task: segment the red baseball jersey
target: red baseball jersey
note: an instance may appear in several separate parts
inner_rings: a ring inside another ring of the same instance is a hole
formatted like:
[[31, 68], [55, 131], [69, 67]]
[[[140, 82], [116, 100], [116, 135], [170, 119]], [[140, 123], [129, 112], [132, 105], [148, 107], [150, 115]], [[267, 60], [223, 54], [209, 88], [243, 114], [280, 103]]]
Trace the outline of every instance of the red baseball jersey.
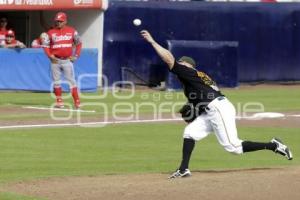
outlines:
[[45, 51], [48, 56], [53, 55], [59, 58], [66, 59], [72, 56], [73, 54], [73, 46], [74, 44], [76, 48], [75, 52], [75, 56], [79, 57], [78, 56], [80, 55], [81, 49], [82, 44], [81, 39], [77, 31], [73, 28], [69, 26], [65, 26], [61, 29], [55, 28], [51, 29], [47, 32], [48, 36], [48, 38], [43, 41], [45, 47]]
[[0, 44], [1, 47], [6, 47], [6, 45], [14, 45], [18, 46], [25, 45], [23, 43], [17, 40], [14, 39], [10, 42], [12, 43], [7, 43], [7, 41], [5, 40], [1, 41]]
[[42, 44], [42, 42], [40, 38], [36, 38], [38, 39], [34, 39], [31, 44], [31, 47], [34, 48], [39, 48], [43, 47]]
[[8, 31], [5, 29], [4, 30], [0, 30], [0, 42], [4, 41], [6, 37], [6, 35]]

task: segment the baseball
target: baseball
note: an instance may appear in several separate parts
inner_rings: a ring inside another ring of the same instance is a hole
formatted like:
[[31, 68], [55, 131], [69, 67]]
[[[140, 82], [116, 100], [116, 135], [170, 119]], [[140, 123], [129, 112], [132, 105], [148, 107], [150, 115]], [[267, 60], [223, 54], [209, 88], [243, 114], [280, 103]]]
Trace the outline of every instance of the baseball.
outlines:
[[135, 19], [134, 18], [133, 23], [135, 26], [140, 26], [142, 22], [141, 21], [140, 19]]

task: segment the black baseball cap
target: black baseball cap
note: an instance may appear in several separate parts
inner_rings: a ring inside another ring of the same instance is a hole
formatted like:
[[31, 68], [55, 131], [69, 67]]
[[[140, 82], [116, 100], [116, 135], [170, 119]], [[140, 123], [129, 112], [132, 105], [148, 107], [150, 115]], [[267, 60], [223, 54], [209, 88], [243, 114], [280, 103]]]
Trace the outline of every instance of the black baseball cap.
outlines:
[[194, 67], [196, 66], [196, 63], [194, 59], [190, 57], [186, 56], [182, 56], [179, 60], [179, 62], [182, 61], [186, 62], [190, 64]]

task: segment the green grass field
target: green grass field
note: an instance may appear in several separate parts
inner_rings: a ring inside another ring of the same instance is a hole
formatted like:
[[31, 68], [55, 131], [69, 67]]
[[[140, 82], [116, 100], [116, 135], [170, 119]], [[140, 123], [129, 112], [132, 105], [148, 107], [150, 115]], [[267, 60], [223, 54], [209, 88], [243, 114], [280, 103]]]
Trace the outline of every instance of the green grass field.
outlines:
[[[49, 177], [66, 176], [79, 176], [113, 174], [146, 173], [169, 173], [177, 168], [180, 160], [181, 152], [182, 132], [184, 128], [184, 123], [146, 123], [142, 124], [111, 125], [101, 128], [84, 128], [80, 127], [62, 128], [44, 128], [0, 130], [0, 185], [16, 181], [38, 179]], [[300, 149], [298, 142], [300, 138], [299, 129], [295, 128], [249, 127], [239, 127], [239, 135], [241, 139], [264, 141], [270, 140], [273, 136], [277, 136], [290, 146], [294, 154], [294, 161], [288, 161], [283, 157], [267, 151], [251, 153], [239, 156], [232, 155], [224, 151], [213, 134], [198, 143], [192, 157], [190, 170], [206, 170], [229, 169], [294, 166], [300, 164], [300, 157], [297, 153]], [[292, 90], [287, 87], [279, 87], [275, 90], [264, 88], [259, 88], [255, 90], [246, 90], [232, 89], [223, 91], [234, 103], [245, 103], [249, 101], [258, 101], [264, 104], [266, 111], [271, 112], [300, 111], [300, 92], [296, 89]], [[1, 93], [0, 104], [0, 109], [18, 107], [25, 105], [50, 105], [52, 101], [47, 93], [25, 93]], [[0, 120], [22, 120], [26, 119], [37, 120], [50, 117], [46, 114], [15, 113], [5, 116], [1, 115]], [[161, 92], [163, 98], [156, 101], [152, 98], [157, 92], [149, 92], [149, 99], [157, 103], [177, 101], [185, 102], [182, 94], [174, 95], [172, 101]], [[8, 193], [0, 193], [0, 200], [32, 200], [37, 198], [24, 197]], [[101, 101], [112, 106], [116, 102], [121, 101], [110, 95]], [[140, 96], [144, 92], [138, 92], [132, 99], [123, 101], [134, 102], [141, 102], [146, 100]], [[152, 112], [146, 108], [140, 111], [147, 114]]]
[[32, 197], [24, 196], [19, 195], [11, 193], [0, 193], [0, 199], [3, 200], [47, 200], [45, 199]]
[[[270, 112], [271, 111], [276, 112], [295, 111], [300, 110], [300, 102], [299, 104], [300, 94], [298, 91], [300, 87], [291, 89], [286, 86], [279, 86], [275, 89], [271, 89], [266, 87], [259, 88], [255, 90], [249, 88], [247, 89], [224, 89], [223, 92], [232, 102], [235, 106], [240, 105], [244, 105], [249, 102], [257, 102], [263, 104], [266, 112]], [[182, 92], [168, 92], [146, 91], [137, 91], [133, 97], [129, 99], [122, 99], [116, 98], [110, 91], [104, 98], [94, 99], [83, 99], [83, 103], [87, 102], [90, 103], [102, 103], [108, 106], [108, 113], [109, 115], [114, 104], [119, 102], [128, 103], [135, 103], [152, 102], [158, 105], [165, 102], [170, 103], [180, 102], [184, 103], [186, 101]], [[23, 106], [50, 106], [54, 101], [48, 93], [38, 93], [16, 92], [2, 92], [0, 100], [0, 108], [20, 108]], [[49, 113], [46, 112], [33, 114], [28, 112], [16, 113], [1, 115], [0, 120], [12, 120], [45, 119], [49, 118]], [[104, 111], [100, 108], [95, 106], [85, 106], [84, 109], [97, 111], [97, 113], [83, 113], [82, 116], [95, 116]], [[142, 106], [139, 110], [140, 113], [152, 113], [153, 109], [148, 106]], [[103, 95], [102, 90], [96, 94], [84, 94], [89, 97]], [[126, 92], [115, 93], [120, 96], [125, 97], [131, 95]], [[71, 104], [73, 100], [69, 99], [65, 101]], [[63, 113], [58, 113], [59, 116], [65, 114]]]

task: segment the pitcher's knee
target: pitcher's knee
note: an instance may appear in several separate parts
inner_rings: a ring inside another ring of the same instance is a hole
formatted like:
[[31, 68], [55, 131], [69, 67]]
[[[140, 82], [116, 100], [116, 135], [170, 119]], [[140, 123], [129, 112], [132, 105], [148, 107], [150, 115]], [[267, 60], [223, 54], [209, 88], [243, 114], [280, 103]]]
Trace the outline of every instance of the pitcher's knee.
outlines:
[[193, 135], [193, 130], [192, 132], [191, 127], [190, 129], [188, 125], [184, 130], [183, 137], [184, 138], [189, 138], [194, 139], [192, 135]]
[[196, 127], [190, 126], [188, 125], [185, 129], [183, 134], [183, 138], [188, 138], [193, 139], [197, 141], [198, 141], [203, 138], [205, 137], [205, 132], [198, 131], [198, 130], [194, 128]]

